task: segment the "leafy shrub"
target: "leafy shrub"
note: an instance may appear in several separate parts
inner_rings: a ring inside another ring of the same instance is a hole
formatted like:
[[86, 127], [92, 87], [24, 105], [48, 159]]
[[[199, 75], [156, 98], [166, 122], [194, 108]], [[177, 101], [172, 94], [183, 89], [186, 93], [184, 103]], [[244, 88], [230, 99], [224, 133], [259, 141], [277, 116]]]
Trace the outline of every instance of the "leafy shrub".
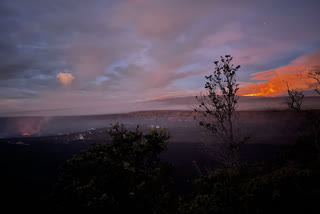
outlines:
[[[219, 169], [206, 176], [201, 177], [195, 181], [196, 189], [192, 196], [186, 202], [182, 208], [182, 213], [258, 213], [289, 212], [308, 210], [313, 209], [308, 200], [319, 199], [319, 195], [312, 195], [312, 189], [315, 181], [311, 174], [310, 170], [305, 170], [289, 167], [284, 167], [269, 171], [262, 168], [257, 170], [256, 166], [247, 166], [236, 168], [229, 168]], [[308, 203], [309, 207], [305, 207]]]
[[174, 182], [173, 178], [170, 175], [171, 165], [160, 160], [159, 154], [167, 148], [168, 133], [164, 128], [156, 129], [151, 129], [148, 134], [143, 134], [138, 128], [134, 131], [129, 131], [122, 125], [116, 124], [110, 128], [109, 133], [113, 141], [109, 144], [96, 145], [87, 151], [75, 156], [64, 165], [61, 170], [54, 190], [53, 195], [58, 211], [64, 211], [96, 213], [106, 212], [113, 213], [141, 212], [154, 213], [166, 213], [170, 208], [173, 196], [170, 189]]

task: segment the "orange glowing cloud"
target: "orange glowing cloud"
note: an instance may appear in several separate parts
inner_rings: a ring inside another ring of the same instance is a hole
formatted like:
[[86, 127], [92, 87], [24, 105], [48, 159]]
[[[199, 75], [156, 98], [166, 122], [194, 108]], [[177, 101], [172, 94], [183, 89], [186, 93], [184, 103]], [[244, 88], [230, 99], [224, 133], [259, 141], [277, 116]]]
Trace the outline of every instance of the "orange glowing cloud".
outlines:
[[68, 85], [73, 81], [75, 77], [70, 73], [59, 73], [56, 78], [59, 79], [60, 82], [64, 85]]
[[315, 53], [302, 56], [291, 62], [289, 65], [270, 70], [259, 72], [253, 74], [251, 80], [264, 80], [263, 82], [253, 83], [249, 83], [244, 86], [240, 88], [240, 95], [245, 96], [273, 96], [281, 94], [287, 90], [286, 82], [288, 82], [291, 88], [301, 90], [307, 90], [314, 89], [314, 81], [308, 77], [308, 73], [313, 70], [320, 65], [320, 50]]

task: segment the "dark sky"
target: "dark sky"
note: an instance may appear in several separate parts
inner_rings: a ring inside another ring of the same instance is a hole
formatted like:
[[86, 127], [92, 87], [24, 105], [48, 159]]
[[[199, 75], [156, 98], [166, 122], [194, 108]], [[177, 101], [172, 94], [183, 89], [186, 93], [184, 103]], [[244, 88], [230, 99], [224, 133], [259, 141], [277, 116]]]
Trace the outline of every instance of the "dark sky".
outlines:
[[0, 113], [47, 109], [79, 109], [104, 108], [111, 112], [121, 107], [126, 107], [130, 112], [130, 103], [169, 97], [192, 95], [202, 90], [205, 81], [204, 76], [210, 73], [213, 67], [212, 62], [218, 59], [220, 55], [231, 54], [234, 58], [235, 64], [241, 65], [238, 77], [243, 95], [256, 95], [275, 96], [284, 91], [283, 79], [288, 80], [293, 87], [306, 90], [311, 88], [312, 82], [307, 77], [307, 72], [320, 66], [320, 1], [303, 0], [273, 1], [245, 1], [237, 0], [231, 1], [195, 0], [125, 0], [121, 1], [83, 0], [1, 0], [0, 5]]

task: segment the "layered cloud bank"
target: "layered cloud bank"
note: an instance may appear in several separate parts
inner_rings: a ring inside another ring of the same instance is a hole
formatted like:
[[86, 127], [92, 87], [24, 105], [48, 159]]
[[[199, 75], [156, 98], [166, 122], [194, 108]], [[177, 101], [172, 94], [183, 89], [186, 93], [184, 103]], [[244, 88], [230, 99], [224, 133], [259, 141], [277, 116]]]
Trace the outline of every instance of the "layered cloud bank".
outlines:
[[0, 57], [0, 113], [28, 110], [36, 111], [42, 109], [71, 109], [80, 107], [89, 111], [94, 107], [104, 109], [118, 109], [124, 106], [130, 111], [130, 103], [146, 100], [192, 95], [203, 90], [205, 80], [204, 76], [209, 74], [213, 68], [212, 62], [227, 54], [234, 56], [235, 64], [242, 65], [237, 79], [243, 86], [240, 91], [245, 95], [253, 95], [276, 96], [285, 90], [282, 79], [287, 80], [293, 88], [310, 89], [312, 83], [305, 77], [308, 70], [312, 69], [311, 62], [315, 67], [320, 54], [313, 54], [320, 46], [320, 35], [319, 20], [320, 1], [305, 1], [292, 0], [284, 1], [270, 0], [266, 1], [234, 0], [229, 1], [207, 0], [196, 1], [190, 0], [125, 0], [121, 1], [81, 0], [31, 0], [25, 1], [1, 0], [0, 5]]

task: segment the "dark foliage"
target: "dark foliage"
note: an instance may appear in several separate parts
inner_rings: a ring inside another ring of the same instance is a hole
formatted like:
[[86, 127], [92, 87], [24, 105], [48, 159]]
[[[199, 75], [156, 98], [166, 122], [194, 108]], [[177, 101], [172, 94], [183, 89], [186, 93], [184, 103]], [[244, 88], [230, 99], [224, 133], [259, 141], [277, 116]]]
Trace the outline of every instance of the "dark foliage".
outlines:
[[79, 212], [96, 213], [106, 212], [109, 213], [126, 213], [130, 212], [137, 213], [167, 213], [174, 202], [174, 197], [170, 190], [171, 186], [175, 183], [170, 175], [171, 167], [168, 163], [162, 162], [158, 155], [167, 148], [167, 142], [169, 135], [165, 129], [153, 129], [147, 134], [143, 134], [138, 128], [134, 131], [129, 131], [122, 125], [116, 124], [110, 128], [109, 134], [112, 138], [112, 143], [100, 145], [96, 145], [87, 151], [75, 156], [62, 167], [52, 196], [55, 202], [55, 207], [58, 212], [64, 212], [69, 211], [73, 213]]
[[247, 165], [236, 168], [225, 168], [214, 171], [207, 176], [203, 176], [195, 181], [196, 191], [189, 198], [181, 209], [181, 213], [275, 213], [289, 213], [304, 212], [315, 213], [317, 206], [316, 201], [320, 199], [319, 191], [320, 187], [317, 181], [319, 178], [319, 170], [312, 171], [308, 169], [300, 169], [295, 167], [285, 166], [272, 169], [263, 164], [254, 164], [252, 165]]

